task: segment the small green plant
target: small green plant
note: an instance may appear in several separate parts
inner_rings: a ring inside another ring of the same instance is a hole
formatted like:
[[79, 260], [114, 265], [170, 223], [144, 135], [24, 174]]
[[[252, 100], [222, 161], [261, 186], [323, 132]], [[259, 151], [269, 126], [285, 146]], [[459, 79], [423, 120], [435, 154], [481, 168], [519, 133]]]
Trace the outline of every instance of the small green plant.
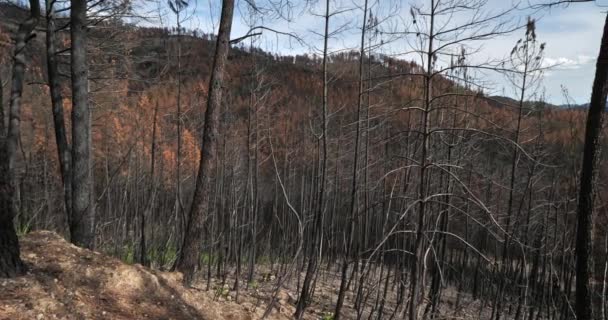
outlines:
[[147, 261], [151, 263], [155, 263], [158, 262], [159, 257], [159, 253], [157, 249], [156, 248], [152, 248], [147, 251], [146, 256]]
[[225, 299], [227, 299], [229, 295], [230, 292], [228, 284], [224, 284], [223, 286], [217, 286], [215, 289], [215, 297], [216, 299], [221, 297]]
[[160, 257], [161, 259], [162, 265], [172, 265], [177, 259], [177, 249], [175, 246], [168, 244], [164, 250], [162, 256]]
[[17, 236], [20, 237], [21, 237], [29, 233], [30, 231], [30, 223], [24, 223], [22, 224], [18, 224], [16, 230]]
[[256, 291], [259, 289], [259, 284], [256, 280], [252, 280], [249, 284], [250, 288]]
[[215, 263], [216, 259], [216, 256], [210, 253], [206, 252], [202, 252], [200, 256], [200, 264], [203, 265], [207, 265], [210, 263]]
[[133, 244], [129, 243], [130, 244], [126, 244], [123, 248], [123, 251], [121, 256], [121, 260], [127, 264], [133, 264], [135, 259], [135, 248]]
[[168, 243], [167, 244], [159, 247], [155, 247], [148, 249], [147, 253], [147, 257], [148, 261], [159, 266], [162, 269], [173, 264], [177, 257], [177, 250], [172, 244]]
[[333, 313], [329, 312], [324, 312], [322, 317], [321, 320], [334, 320], [334, 316]]

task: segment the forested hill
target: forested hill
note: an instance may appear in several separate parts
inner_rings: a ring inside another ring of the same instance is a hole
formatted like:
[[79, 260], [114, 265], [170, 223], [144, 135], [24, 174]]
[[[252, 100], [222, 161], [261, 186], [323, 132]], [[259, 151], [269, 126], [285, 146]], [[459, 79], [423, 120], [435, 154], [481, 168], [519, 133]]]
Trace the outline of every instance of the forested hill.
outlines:
[[[183, 109], [185, 161], [191, 165], [196, 161], [199, 134], [214, 47], [215, 36], [185, 29], [180, 36], [175, 28], [139, 28], [119, 21], [109, 20], [91, 27], [89, 49], [91, 53], [91, 83], [96, 109], [96, 119], [118, 126], [111, 132], [97, 132], [96, 138], [127, 142], [124, 138], [138, 131], [140, 135], [146, 135], [139, 126], [152, 118], [156, 105], [161, 116], [159, 134], [170, 137], [175, 131], [175, 118], [178, 95]], [[263, 107], [273, 116], [272, 122], [284, 130], [310, 130], [309, 121], [319, 118], [318, 105], [321, 101], [321, 58], [317, 55], [282, 56], [246, 46], [245, 41], [233, 46], [229, 58], [228, 107], [224, 111], [225, 124], [230, 127], [225, 134], [242, 138], [252, 91], [265, 98]], [[416, 63], [376, 54], [364, 62], [369, 68], [370, 85], [375, 88], [369, 96], [382, 98], [371, 112], [384, 114], [398, 108], [419, 95], [422, 89], [422, 82], [414, 76], [397, 76], [423, 71]], [[335, 136], [340, 129], [353, 123], [357, 97], [358, 52], [351, 51], [332, 55], [329, 59], [330, 84], [329, 113], [336, 113], [329, 128]], [[2, 40], [2, 66], [6, 82], [10, 73], [11, 34], [17, 29], [17, 23], [26, 17], [28, 11], [10, 4], [0, 2], [0, 36]], [[32, 63], [28, 71], [29, 85], [26, 89], [36, 93], [45, 93], [46, 73], [43, 20], [36, 37], [28, 48], [28, 58]], [[34, 129], [50, 120], [50, 109], [44, 95], [37, 94], [25, 96], [27, 119], [35, 122]], [[495, 96], [482, 99], [484, 93], [474, 93], [480, 97], [474, 102], [487, 112], [494, 112], [493, 108], [502, 109], [498, 116], [506, 116], [519, 103], [513, 99]], [[69, 34], [65, 27], [66, 19], [57, 21], [60, 26], [63, 50], [59, 55], [65, 97], [69, 99], [69, 52], [65, 52], [69, 45]], [[570, 111], [558, 112], [551, 104], [541, 103], [560, 123], [571, 117]], [[439, 87], [450, 88], [460, 86], [447, 79], [441, 77]], [[403, 122], [405, 118], [398, 114], [391, 118], [387, 117], [381, 121]], [[305, 134], [302, 138], [315, 142], [314, 134]], [[164, 150], [163, 155], [174, 157], [173, 150]], [[532, 109], [541, 105], [526, 103]], [[32, 110], [32, 105], [42, 110]], [[564, 128], [569, 124], [561, 123]]]
[[[158, 108], [159, 152], [166, 166], [176, 166], [177, 105], [179, 100], [181, 115], [182, 164], [187, 172], [192, 173], [198, 160], [200, 132], [214, 47], [214, 36], [185, 30], [180, 36], [176, 29], [139, 28], [116, 21], [107, 20], [89, 28], [90, 75], [91, 99], [94, 103], [94, 138], [98, 141], [95, 148], [98, 158], [96, 168], [101, 169], [101, 161], [110, 145], [116, 154], [126, 154], [136, 142], [142, 143], [138, 152], [150, 152], [148, 144], [151, 139], [154, 111]], [[278, 56], [240, 43], [233, 46], [229, 56], [226, 107], [223, 112], [224, 136], [242, 143], [230, 144], [228, 152], [242, 152], [246, 140], [247, 122], [251, 120], [249, 112], [255, 108], [260, 108], [257, 120], [260, 133], [277, 140], [275, 147], [277, 152], [289, 145], [306, 142], [294, 158], [304, 162], [315, 156], [306, 149], [316, 146], [315, 123], [320, 117], [318, 107], [321, 101], [320, 57], [311, 55], [295, 56]], [[33, 148], [25, 154], [35, 154], [55, 146], [44, 139], [52, 139], [52, 127], [50, 103], [45, 85], [46, 71], [44, 21], [41, 21], [36, 37], [27, 48], [28, 58], [31, 62], [27, 75], [29, 84], [25, 90], [23, 111], [28, 130], [22, 130], [25, 148]], [[379, 116], [420, 94], [422, 83], [412, 76], [393, 78], [391, 74], [405, 74], [422, 70], [414, 63], [376, 55], [366, 62], [377, 81], [372, 81], [377, 87], [369, 97], [383, 97], [383, 101], [370, 111], [377, 122], [403, 122], [407, 115], [399, 114], [391, 118]], [[350, 135], [355, 115], [357, 96], [358, 52], [346, 52], [330, 56], [329, 70], [332, 79], [329, 92], [329, 112], [333, 114], [329, 128], [332, 136]], [[25, 19], [27, 11], [2, 2], [0, 9], [1, 17], [11, 17], [0, 21], [0, 35], [7, 45], [2, 47], [2, 68], [5, 82], [10, 74], [10, 38], [20, 20]], [[66, 109], [70, 107], [69, 72], [69, 32], [65, 27], [66, 19], [57, 22], [60, 31], [60, 71]], [[270, 152], [268, 144], [261, 143], [261, 152], [268, 156]], [[453, 86], [449, 80], [441, 80], [442, 86]], [[106, 161], [122, 162], [120, 157]]]
[[[157, 125], [155, 157], [167, 192], [175, 187], [174, 177], [179, 157], [183, 193], [190, 194], [197, 168], [202, 124], [215, 40], [215, 36], [194, 31], [171, 28], [141, 28], [110, 18], [89, 27], [89, 56], [91, 100], [93, 104], [95, 166], [98, 190], [108, 192], [119, 187], [120, 177], [129, 177], [131, 168], [149, 167], [153, 138], [153, 127]], [[248, 47], [245, 41], [232, 46], [229, 56], [226, 98], [222, 115], [223, 152], [235, 175], [247, 170], [247, 147], [259, 150], [260, 189], [276, 189], [276, 171], [270, 158], [273, 151], [279, 166], [291, 166], [290, 170], [313, 173], [317, 169], [321, 96], [322, 89], [321, 60], [318, 55], [283, 56]], [[386, 152], [395, 162], [409, 139], [405, 131], [415, 128], [418, 115], [406, 108], [419, 103], [425, 84], [414, 74], [424, 72], [416, 63], [374, 54], [364, 59], [366, 86], [370, 88], [365, 97], [368, 106], [361, 117], [369, 133], [363, 134], [369, 146], [369, 172], [384, 161], [373, 158]], [[29, 65], [23, 103], [22, 157], [24, 187], [44, 181], [57, 189], [57, 165], [50, 104], [46, 83], [45, 39], [44, 18], [27, 50]], [[331, 55], [329, 59], [329, 153], [338, 157], [332, 165], [352, 166], [353, 131], [356, 117], [359, 61], [359, 52], [351, 51]], [[551, 152], [544, 155], [551, 164], [576, 171], [581, 144], [584, 110], [567, 109], [540, 102], [525, 102], [524, 134], [529, 138], [536, 136], [534, 126], [542, 119], [542, 141]], [[440, 75], [434, 83], [438, 91], [462, 90], [472, 95], [465, 103], [470, 110], [469, 125], [486, 129], [493, 134], [509, 136], [515, 127], [518, 101], [500, 96], [484, 97], [484, 93], [471, 91]], [[10, 78], [11, 37], [27, 14], [27, 10], [4, 2], [0, 6], [0, 37], [2, 45], [0, 55], [3, 84]], [[66, 114], [70, 112], [69, 67], [69, 33], [66, 19], [58, 19], [60, 46], [58, 54]], [[498, 169], [509, 161], [509, 148], [504, 142], [484, 138], [474, 144], [493, 154]], [[24, 193], [24, 202], [33, 201], [32, 209], [46, 201], [34, 193]], [[31, 168], [46, 167], [46, 173], [33, 175]], [[270, 199], [272, 193], [260, 192], [258, 196]], [[177, 157], [178, 130], [181, 151]], [[346, 192], [348, 183], [342, 183], [339, 188]], [[48, 210], [59, 210], [59, 203]]]

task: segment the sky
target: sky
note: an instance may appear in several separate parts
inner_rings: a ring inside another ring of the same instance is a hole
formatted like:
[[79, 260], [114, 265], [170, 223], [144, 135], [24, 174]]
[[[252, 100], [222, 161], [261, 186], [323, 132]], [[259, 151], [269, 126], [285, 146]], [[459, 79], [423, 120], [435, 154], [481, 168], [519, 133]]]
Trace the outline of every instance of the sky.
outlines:
[[[523, 25], [529, 15], [536, 20], [537, 41], [546, 43], [544, 63], [552, 67], [544, 73], [540, 90], [547, 101], [556, 104], [566, 104], [562, 88], [566, 88], [572, 103], [585, 103], [589, 100], [599, 46], [608, 4], [608, 0], [574, 4], [541, 9], [529, 9], [530, 1], [538, 2], [543, 0], [522, 0], [517, 2], [522, 9], [514, 10], [508, 13], [508, 21], [513, 25]], [[297, 34], [303, 42], [298, 42], [291, 37], [264, 31], [262, 36], [255, 38], [255, 45], [267, 51], [285, 55], [320, 53], [322, 41], [324, 1], [308, 1], [308, 7], [302, 0], [292, 0], [292, 10], [276, 9], [281, 0], [255, 1], [265, 8], [270, 8], [269, 3], [275, 6], [264, 13], [252, 14], [246, 0], [238, 0], [232, 30], [232, 39], [246, 34], [251, 25], [262, 25], [284, 33]], [[362, 9], [363, 0], [331, 0], [331, 10], [341, 12], [331, 17], [330, 30], [337, 31], [329, 40], [329, 49], [333, 52], [356, 48], [360, 37]], [[369, 0], [373, 12], [381, 20], [383, 31], [401, 31], [411, 27], [410, 6], [421, 7], [428, 6], [429, 0]], [[181, 14], [183, 27], [216, 34], [221, 0], [192, 1], [186, 11]], [[523, 36], [524, 30], [520, 29], [506, 35], [494, 37], [479, 43], [473, 43], [468, 50], [477, 52], [470, 58], [476, 62], [507, 57], [517, 40]], [[484, 90], [491, 94], [512, 96], [514, 92], [502, 75], [483, 72], [478, 76], [484, 79]], [[379, 50], [385, 54], [395, 54], [404, 52], [413, 45], [411, 39], [394, 37]], [[513, 7], [516, 0], [487, 0], [482, 10], [486, 14], [496, 14]], [[160, 0], [162, 14], [152, 23], [157, 25], [172, 26], [176, 25], [176, 18]], [[471, 12], [460, 12], [451, 17], [451, 21], [462, 23], [471, 18]], [[406, 60], [414, 59], [406, 55], [396, 55]], [[282, 16], [277, 16], [276, 11], [282, 11]]]

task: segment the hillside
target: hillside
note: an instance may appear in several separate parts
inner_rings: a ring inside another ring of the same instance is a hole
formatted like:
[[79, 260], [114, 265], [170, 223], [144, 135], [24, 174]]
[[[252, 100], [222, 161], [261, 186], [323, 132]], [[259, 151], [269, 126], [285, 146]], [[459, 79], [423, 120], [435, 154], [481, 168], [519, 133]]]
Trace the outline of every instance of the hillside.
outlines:
[[[150, 270], [139, 265], [128, 265], [118, 260], [96, 252], [79, 248], [67, 242], [56, 233], [44, 231], [37, 231], [21, 237], [22, 256], [29, 269], [26, 276], [13, 279], [0, 279], [0, 320], [83, 319], [108, 319], [117, 320], [140, 319], [208, 320], [221, 319], [244, 320], [260, 318], [264, 311], [263, 306], [255, 306], [255, 297], [241, 297], [240, 303], [225, 300], [228, 296], [216, 296], [214, 291], [184, 288], [181, 282], [180, 274]], [[268, 319], [289, 319], [289, 306], [281, 312], [274, 311]], [[280, 304], [290, 304], [280, 298]]]
[[[91, 59], [91, 98], [95, 103], [93, 128], [97, 161], [96, 170], [102, 171], [103, 154], [111, 147], [121, 158], [133, 150], [147, 157], [151, 156], [152, 126], [157, 111], [157, 152], [167, 169], [175, 169], [178, 156], [176, 152], [177, 123], [181, 121], [181, 146], [180, 163], [188, 173], [197, 169], [201, 130], [215, 36], [188, 31], [178, 40], [175, 30], [164, 28], [140, 28], [117, 21], [109, 21], [102, 27], [91, 29], [90, 53]], [[317, 140], [310, 126], [321, 118], [317, 107], [321, 101], [320, 59], [312, 56], [280, 56], [240, 44], [233, 46], [229, 56], [226, 107], [222, 114], [224, 138], [230, 142], [225, 153], [244, 158], [247, 135], [260, 131], [259, 140], [276, 139], [274, 152], [281, 154], [298, 142], [303, 149], [315, 148]], [[409, 112], [399, 112], [401, 107], [422, 94], [423, 86], [419, 77], [393, 75], [419, 72], [423, 69], [415, 63], [376, 54], [364, 62], [378, 81], [367, 84], [376, 88], [370, 94], [370, 126], [386, 123], [390, 132], [398, 132], [417, 116]], [[55, 152], [49, 131], [52, 127], [46, 76], [44, 29], [40, 28], [27, 51], [31, 64], [27, 75], [29, 84], [25, 89], [23, 114], [24, 128], [22, 135], [25, 154], [41, 157]], [[343, 52], [331, 56], [328, 68], [330, 75], [328, 111], [331, 115], [329, 133], [333, 137], [350, 136], [356, 113], [358, 52]], [[514, 127], [514, 99], [496, 96], [484, 98], [482, 93], [475, 93], [482, 99], [476, 99], [473, 107], [477, 115], [470, 120], [480, 127], [503, 134]], [[571, 117], [579, 117], [580, 110], [568, 110], [545, 104], [546, 113], [553, 130], [547, 133], [548, 138], [568, 134]], [[9, 39], [24, 11], [10, 4], [0, 3], [0, 16], [11, 17], [0, 21], [0, 39]], [[9, 76], [10, 46], [0, 47], [0, 68]], [[438, 75], [435, 80], [439, 92], [457, 89], [459, 84]], [[61, 77], [64, 103], [68, 116], [70, 111], [69, 77]], [[301, 165], [313, 160], [312, 153], [298, 150], [293, 159]], [[60, 74], [69, 75], [68, 56], [60, 55]], [[267, 158], [270, 154], [269, 145], [261, 142], [259, 151]], [[69, 44], [67, 32], [61, 32], [62, 48]], [[381, 140], [384, 133], [370, 133], [372, 139]], [[269, 176], [272, 169], [265, 165], [262, 172]], [[109, 159], [116, 166], [121, 160]], [[66, 124], [70, 126], [70, 119], [66, 114]], [[551, 140], [559, 145], [565, 141]], [[178, 115], [178, 100], [182, 112]], [[534, 120], [526, 120], [529, 127]]]
[[[74, 320], [132, 320], [137, 319], [168, 320], [254, 320], [262, 318], [274, 293], [274, 272], [263, 273], [255, 282], [258, 286], [250, 288], [240, 288], [239, 293], [220, 278], [213, 278], [210, 291], [202, 280], [190, 288], [183, 287], [181, 274], [177, 272], [164, 272], [147, 268], [137, 264], [128, 264], [98, 252], [79, 248], [69, 243], [56, 233], [48, 231], [35, 231], [20, 237], [22, 258], [29, 268], [25, 276], [13, 279], [0, 279], [0, 320], [42, 320], [51, 319]], [[307, 320], [325, 319], [331, 312], [331, 296], [336, 294], [339, 279], [337, 270], [323, 270], [317, 288], [319, 296], [302, 319]], [[272, 320], [284, 320], [293, 319], [297, 281], [294, 277], [284, 283], [276, 295], [274, 306], [265, 319]], [[477, 301], [470, 301], [471, 296], [456, 297], [455, 287], [446, 288], [445, 305], [454, 305], [459, 299], [463, 302], [456, 312], [460, 316], [469, 319], [476, 317], [479, 309], [484, 307]], [[345, 308], [347, 319], [356, 319], [356, 311], [353, 307], [354, 296], [349, 294]], [[393, 296], [386, 303], [385, 316], [389, 316], [395, 306], [392, 302]]]
[[[88, 27], [69, 30], [67, 22], [78, 23], [78, 18], [59, 13], [56, 32], [57, 86], [48, 86], [46, 20], [41, 18], [26, 47], [24, 60], [13, 59], [12, 39], [28, 11], [0, 1], [0, 76], [3, 118], [11, 91], [21, 83], [10, 84], [11, 72], [25, 70], [22, 98], [12, 94], [9, 131], [0, 134], [7, 156], [1, 159], [0, 225], [9, 231], [5, 241], [16, 244], [14, 233], [21, 234], [22, 256], [31, 273], [2, 282], [0, 317], [91, 318], [259, 319], [267, 308], [277, 320], [303, 314], [305, 319], [572, 319], [572, 304], [579, 290], [581, 248], [593, 251], [585, 252], [590, 302], [605, 302], [608, 213], [607, 197], [608, 153], [583, 165], [583, 144], [587, 110], [487, 95], [492, 70], [504, 75], [522, 97], [535, 97], [533, 90], [542, 88], [546, 43], [537, 40], [535, 20], [529, 19], [524, 29], [510, 30], [495, 17], [468, 24], [454, 15], [480, 19], [484, 1], [465, 1], [468, 5], [451, 7], [454, 2], [432, 1], [439, 9], [413, 8], [397, 26], [382, 18], [384, 2], [375, 2], [369, 28], [344, 27], [361, 33], [362, 51], [339, 51], [287, 57], [264, 51], [247, 41], [236, 43], [223, 22], [218, 36], [193, 30], [132, 26], [118, 15], [100, 14], [84, 19]], [[471, 65], [480, 52], [468, 48], [471, 40], [481, 45], [503, 32], [521, 37], [501, 64]], [[583, 174], [591, 167], [598, 176], [596, 185], [579, 195]], [[17, 245], [6, 245], [9, 251], [10, 277], [20, 270]], [[222, 19], [231, 19], [233, 1], [223, 0]], [[102, 1], [100, 10], [138, 10]], [[183, 1], [164, 3], [176, 16]], [[69, 50], [78, 46], [76, 33], [87, 40], [85, 50]], [[583, 216], [579, 204], [598, 196]], [[403, 45], [406, 53], [393, 56], [386, 53]], [[332, 48], [339, 46], [337, 37], [325, 36]], [[81, 249], [65, 242], [63, 237], [97, 252]], [[359, 5], [343, 12], [358, 15]], [[417, 30], [399, 30], [401, 22]], [[606, 144], [606, 139], [593, 139], [598, 147]], [[62, 144], [60, 129], [65, 129], [67, 140]], [[272, 304], [275, 287], [278, 304]]]

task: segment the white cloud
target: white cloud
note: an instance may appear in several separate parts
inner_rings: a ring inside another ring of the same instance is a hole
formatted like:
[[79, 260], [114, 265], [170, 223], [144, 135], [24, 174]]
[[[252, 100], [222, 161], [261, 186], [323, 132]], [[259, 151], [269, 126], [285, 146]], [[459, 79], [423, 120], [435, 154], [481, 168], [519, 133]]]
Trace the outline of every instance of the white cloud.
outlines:
[[586, 55], [579, 55], [573, 58], [565, 57], [554, 57], [556, 58], [548, 57], [544, 58], [544, 63], [543, 63], [545, 67], [552, 67], [556, 69], [567, 70], [578, 69], [594, 60], [594, 58], [590, 56]]

